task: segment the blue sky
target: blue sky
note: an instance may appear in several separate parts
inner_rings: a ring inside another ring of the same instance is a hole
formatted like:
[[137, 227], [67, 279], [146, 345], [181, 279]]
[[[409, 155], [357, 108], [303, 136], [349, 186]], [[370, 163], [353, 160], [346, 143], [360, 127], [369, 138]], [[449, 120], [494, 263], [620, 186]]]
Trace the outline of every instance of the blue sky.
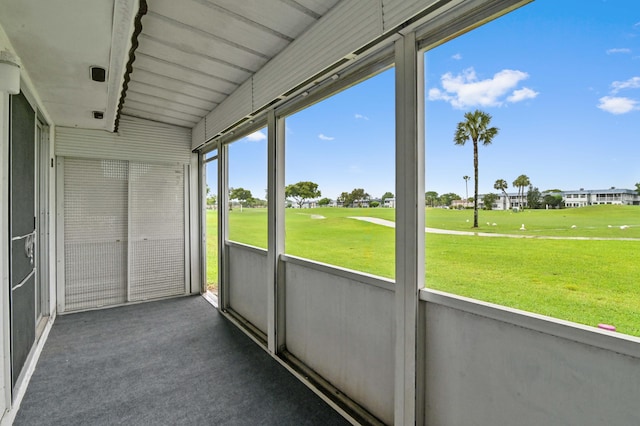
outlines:
[[[496, 179], [504, 179], [510, 184], [520, 174], [527, 174], [534, 185], [541, 189], [632, 188], [640, 179], [640, 4], [635, 0], [538, 0], [528, 5], [425, 53], [426, 99], [426, 190], [465, 194], [464, 175], [473, 176], [472, 145], [455, 146], [452, 139], [456, 124], [466, 112], [478, 108], [491, 114], [500, 132], [491, 146], [480, 146], [480, 193], [495, 192], [493, 185]], [[317, 182], [324, 196], [335, 198], [342, 192], [361, 187], [373, 196], [380, 196], [386, 191], [394, 192], [394, 73], [392, 69], [287, 118], [286, 183], [308, 180]], [[266, 186], [266, 143], [264, 131], [230, 146], [230, 186], [250, 189], [254, 195], [263, 199]]]

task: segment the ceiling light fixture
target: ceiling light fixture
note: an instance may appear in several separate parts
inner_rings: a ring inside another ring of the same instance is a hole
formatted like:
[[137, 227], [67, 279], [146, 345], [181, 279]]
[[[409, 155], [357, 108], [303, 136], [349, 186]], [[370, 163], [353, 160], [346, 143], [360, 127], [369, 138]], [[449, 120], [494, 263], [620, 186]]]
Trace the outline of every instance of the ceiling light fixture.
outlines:
[[0, 92], [6, 92], [9, 94], [15, 95], [20, 93], [20, 67], [17, 58], [11, 53], [7, 51], [0, 51]]

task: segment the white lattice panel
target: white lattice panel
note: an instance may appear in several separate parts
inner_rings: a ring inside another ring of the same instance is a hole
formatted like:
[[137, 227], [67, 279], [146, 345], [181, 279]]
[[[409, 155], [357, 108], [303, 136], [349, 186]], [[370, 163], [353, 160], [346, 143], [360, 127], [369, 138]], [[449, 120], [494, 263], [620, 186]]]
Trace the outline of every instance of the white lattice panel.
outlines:
[[64, 171], [64, 223], [65, 295], [65, 310], [70, 311], [123, 303], [126, 299], [127, 271], [127, 206], [128, 162], [108, 160], [66, 159]]
[[130, 163], [130, 207], [130, 300], [139, 300], [181, 294], [185, 293], [184, 194], [184, 171], [181, 165], [174, 166], [136, 163]]

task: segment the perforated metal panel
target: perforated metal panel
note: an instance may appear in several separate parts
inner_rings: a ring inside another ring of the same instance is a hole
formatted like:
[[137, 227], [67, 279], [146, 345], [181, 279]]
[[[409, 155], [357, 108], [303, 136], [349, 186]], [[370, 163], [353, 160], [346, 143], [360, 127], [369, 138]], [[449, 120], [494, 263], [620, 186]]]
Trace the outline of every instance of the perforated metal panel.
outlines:
[[185, 262], [184, 171], [182, 165], [150, 164], [121, 161], [66, 158], [64, 164], [64, 207], [65, 311], [81, 310], [185, 293]]
[[130, 163], [130, 258], [130, 300], [140, 300], [181, 294], [185, 293], [184, 196], [184, 174], [182, 165], [173, 166], [137, 163]]
[[65, 162], [64, 173], [64, 207], [65, 311], [72, 311], [122, 303], [126, 301], [127, 288], [128, 178], [128, 165], [126, 161], [107, 160], [73, 159], [67, 158]]

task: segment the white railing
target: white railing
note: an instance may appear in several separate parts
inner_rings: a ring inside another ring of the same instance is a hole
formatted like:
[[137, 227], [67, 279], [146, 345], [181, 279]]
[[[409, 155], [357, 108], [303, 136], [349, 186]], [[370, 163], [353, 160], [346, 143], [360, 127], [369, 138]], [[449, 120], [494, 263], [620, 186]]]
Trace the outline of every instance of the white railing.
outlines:
[[[619, 425], [640, 424], [640, 339], [432, 290], [420, 290], [418, 343], [418, 422], [430, 425], [538, 425], [542, 424]], [[351, 400], [385, 423], [392, 424], [394, 419], [395, 302], [394, 281], [287, 255], [280, 257], [281, 281], [286, 296], [284, 310], [286, 352]], [[236, 243], [228, 243], [230, 308], [264, 333], [267, 327], [267, 259], [265, 250]]]
[[494, 305], [430, 290], [422, 290], [420, 296], [420, 309], [423, 314], [424, 374], [422, 378], [423, 389], [424, 423], [430, 425], [544, 425], [558, 424], [575, 425], [640, 425], [640, 339]]
[[288, 351], [357, 403], [386, 423], [393, 423], [395, 319], [393, 281], [332, 266], [284, 255], [281, 260], [285, 263], [286, 301], [286, 345]]
[[259, 330], [266, 335], [268, 318], [267, 292], [268, 290], [266, 278], [267, 274], [267, 251], [259, 248], [234, 242], [226, 241], [228, 255], [229, 307]]

